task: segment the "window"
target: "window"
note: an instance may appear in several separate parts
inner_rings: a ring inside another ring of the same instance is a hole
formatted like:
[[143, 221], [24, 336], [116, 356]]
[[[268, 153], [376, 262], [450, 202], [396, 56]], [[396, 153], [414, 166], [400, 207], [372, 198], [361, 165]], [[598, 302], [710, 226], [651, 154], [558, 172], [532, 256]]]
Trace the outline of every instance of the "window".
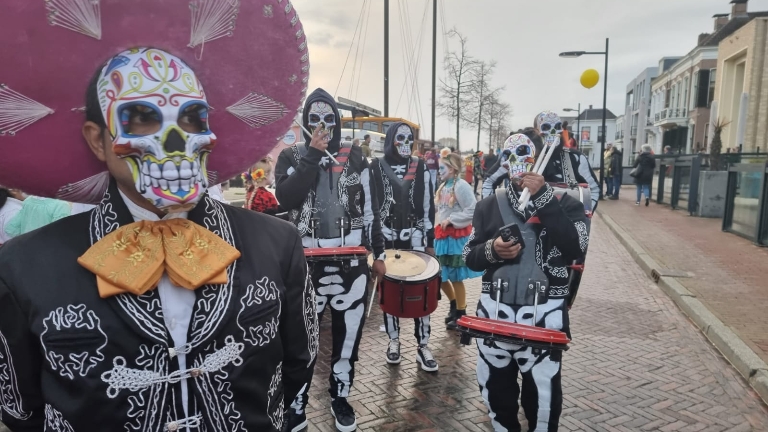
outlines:
[[692, 75], [692, 80], [691, 95], [690, 102], [688, 105], [689, 110], [692, 109], [696, 108], [696, 97], [698, 89], [698, 82], [699, 76], [698, 71]]
[[358, 122], [347, 121], [342, 123], [342, 128], [351, 129], [359, 129], [359, 122]]
[[699, 108], [703, 107], [707, 107], [707, 101], [709, 90], [708, 84], [710, 80], [710, 70], [699, 70], [697, 78], [697, 83], [696, 102], [695, 107]]
[[707, 103], [706, 107], [710, 107], [714, 99], [715, 93], [716, 71], [716, 69], [711, 69], [709, 76], [708, 96]]
[[708, 152], [709, 151], [708, 147], [709, 143], [709, 137], [708, 135], [710, 127], [709, 128], [709, 123], [705, 123], [704, 136], [704, 141], [703, 148], [704, 152]]
[[581, 129], [581, 140], [582, 142], [586, 142], [590, 141], [591, 128], [588, 126], [583, 126]]
[[377, 132], [379, 132], [379, 126], [378, 122], [363, 122], [362, 127], [363, 130], [367, 130]]
[[603, 139], [603, 135], [604, 135], [603, 131], [603, 127], [602, 126], [598, 126], [598, 141], [602, 141]]
[[687, 108], [688, 104], [689, 81], [689, 77], [684, 78], [683, 97], [681, 105], [681, 108]]
[[671, 88], [669, 87], [667, 87], [665, 94], [664, 106], [665, 110], [667, 108], [669, 108], [670, 104], [671, 92]]
[[390, 126], [392, 126], [395, 122], [390, 121], [386, 121], [381, 123], [383, 128], [382, 133], [386, 134]]

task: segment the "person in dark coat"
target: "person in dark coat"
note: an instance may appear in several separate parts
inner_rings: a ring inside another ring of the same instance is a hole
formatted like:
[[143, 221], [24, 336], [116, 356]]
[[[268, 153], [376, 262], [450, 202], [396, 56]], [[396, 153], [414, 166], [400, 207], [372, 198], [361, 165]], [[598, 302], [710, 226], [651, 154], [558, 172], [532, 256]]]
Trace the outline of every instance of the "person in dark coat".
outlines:
[[622, 182], [622, 172], [623, 174], [622, 165], [622, 160], [623, 154], [620, 147], [615, 146], [613, 151], [611, 155], [610, 164], [610, 175], [611, 175], [614, 187], [613, 190], [613, 194], [607, 199], [614, 200], [619, 200], [619, 195], [620, 189]]
[[641, 146], [642, 152], [635, 161], [633, 167], [637, 169], [637, 170], [634, 176], [634, 182], [637, 188], [637, 194], [636, 205], [639, 205], [641, 201], [641, 193], [645, 193], [645, 206], [649, 206], [650, 198], [650, 190], [656, 165], [655, 160], [651, 154], [651, 147], [648, 143]]

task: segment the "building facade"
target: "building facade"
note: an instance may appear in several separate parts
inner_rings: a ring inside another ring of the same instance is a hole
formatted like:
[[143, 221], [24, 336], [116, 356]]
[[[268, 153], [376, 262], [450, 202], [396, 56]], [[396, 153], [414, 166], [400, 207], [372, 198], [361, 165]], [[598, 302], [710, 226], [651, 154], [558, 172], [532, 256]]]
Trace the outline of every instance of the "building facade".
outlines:
[[768, 55], [768, 18], [756, 18], [719, 43], [717, 70], [721, 71], [717, 79], [715, 90], [717, 104], [713, 117], [730, 123], [721, 133], [723, 152], [740, 150], [745, 153], [754, 152], [765, 152], [768, 147], [768, 65], [765, 60]]
[[708, 150], [710, 123], [710, 109], [715, 98], [715, 87], [717, 79], [718, 51], [720, 43], [756, 18], [768, 15], [766, 12], [748, 13], [747, 8], [748, 0], [731, 0], [731, 14], [714, 14], [714, 32], [699, 35], [697, 46], [669, 67], [659, 71], [659, 75], [653, 82], [651, 88], [651, 116], [654, 125], [649, 129], [649, 140], [658, 154], [666, 146], [672, 147], [674, 151], [682, 153], [694, 153]]
[[[588, 108], [582, 111], [576, 121], [580, 126], [579, 134], [580, 138], [579, 150], [587, 157], [590, 163], [593, 168], [598, 168], [600, 163], [600, 152], [601, 140], [603, 135], [602, 124], [603, 109], [594, 109], [591, 104]], [[605, 140], [606, 144], [612, 142], [616, 132], [616, 123], [617, 117], [610, 110], [606, 110], [606, 123]]]
[[[624, 143], [625, 134], [624, 129], [624, 123], [625, 115], [619, 115], [616, 119], [616, 129], [612, 143], [617, 146], [622, 147], [620, 148], [625, 148]], [[610, 135], [607, 142], [611, 142], [610, 137], [611, 139]]]
[[625, 165], [631, 164], [634, 160], [635, 153], [639, 151], [642, 144], [648, 143], [648, 127], [653, 124], [650, 120], [650, 111], [652, 88], [652, 82], [658, 75], [659, 67], [653, 66], [645, 69], [634, 79], [626, 86], [626, 100], [623, 125], [619, 128], [620, 134], [624, 137], [623, 142], [624, 155], [623, 156]]

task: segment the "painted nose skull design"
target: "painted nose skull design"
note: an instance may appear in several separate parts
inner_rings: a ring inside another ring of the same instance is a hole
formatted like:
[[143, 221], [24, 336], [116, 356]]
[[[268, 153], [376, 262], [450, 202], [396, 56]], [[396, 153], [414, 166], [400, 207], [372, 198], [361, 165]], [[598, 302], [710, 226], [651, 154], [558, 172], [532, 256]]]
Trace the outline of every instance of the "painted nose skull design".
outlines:
[[501, 155], [506, 158], [506, 163], [509, 174], [511, 180], [516, 182], [519, 181], [520, 174], [531, 171], [535, 163], [535, 146], [529, 138], [523, 134], [516, 134], [509, 137], [506, 141]]
[[217, 142], [208, 125], [208, 104], [202, 86], [193, 71], [181, 59], [161, 50], [146, 48], [137, 48], [122, 52], [111, 59], [102, 70], [97, 84], [100, 106], [108, 129], [113, 139], [113, 151], [129, 164], [137, 191], [158, 208], [164, 209], [197, 203], [208, 187], [207, 166], [208, 155]]
[[537, 127], [542, 135], [548, 136], [559, 135], [563, 132], [562, 122], [558, 115], [553, 112], [549, 111], [544, 111], [537, 116]]
[[315, 102], [311, 104], [308, 115], [308, 125], [311, 132], [314, 132], [322, 124], [329, 133], [327, 137], [329, 141], [333, 138], [333, 132], [337, 122], [335, 113], [332, 106], [324, 102]]
[[395, 140], [395, 145], [397, 148], [399, 154], [404, 157], [409, 157], [412, 152], [412, 146], [414, 139], [412, 130], [409, 126], [405, 125], [400, 125], [396, 131]]

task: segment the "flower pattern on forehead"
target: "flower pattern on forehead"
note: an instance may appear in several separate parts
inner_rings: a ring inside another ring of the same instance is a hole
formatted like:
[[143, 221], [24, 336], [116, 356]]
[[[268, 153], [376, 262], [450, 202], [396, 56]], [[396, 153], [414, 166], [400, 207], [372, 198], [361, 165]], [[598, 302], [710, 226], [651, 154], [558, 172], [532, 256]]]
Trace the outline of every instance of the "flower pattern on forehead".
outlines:
[[536, 127], [542, 134], [547, 135], [559, 135], [563, 130], [562, 121], [559, 116], [555, 113], [551, 111], [544, 111], [537, 115], [536, 120]]
[[[137, 191], [155, 206], [162, 209], [191, 205], [198, 201], [208, 186], [207, 169], [208, 154], [216, 144], [216, 136], [211, 132], [208, 122], [208, 105], [204, 90], [193, 70], [181, 59], [161, 50], [148, 48], [134, 48], [114, 56], [103, 68], [97, 84], [100, 106], [108, 129], [113, 139], [113, 149], [117, 155], [123, 157], [131, 169]], [[158, 124], [155, 128], [141, 128], [148, 124]], [[135, 131], [133, 122], [140, 126]]]
[[501, 157], [502, 163], [508, 170], [510, 178], [515, 180], [520, 174], [531, 171], [535, 163], [536, 151], [535, 146], [531, 140], [524, 134], [516, 134], [509, 137], [505, 142]]

